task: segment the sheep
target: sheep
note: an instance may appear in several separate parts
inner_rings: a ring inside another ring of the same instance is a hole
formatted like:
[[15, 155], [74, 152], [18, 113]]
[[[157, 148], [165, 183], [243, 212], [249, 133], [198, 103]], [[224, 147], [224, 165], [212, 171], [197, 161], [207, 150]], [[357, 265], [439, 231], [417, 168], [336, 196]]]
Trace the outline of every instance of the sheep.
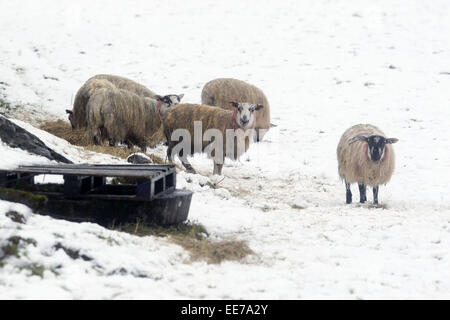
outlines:
[[65, 110], [68, 115], [69, 121], [71, 123], [72, 129], [78, 129], [83, 128], [87, 126], [87, 112], [86, 107], [88, 103], [89, 99], [96, 90], [100, 88], [109, 88], [114, 89], [115, 87], [111, 82], [105, 79], [97, 79], [94, 77], [86, 81], [83, 85], [78, 91], [75, 97], [73, 108], [72, 110]]
[[102, 79], [106, 80], [110, 82], [119, 89], [127, 90], [136, 94], [143, 97], [155, 98], [156, 94], [152, 91], [146, 87], [130, 79], [123, 77], [114, 75], [104, 74], [100, 74], [93, 77], [93, 78], [98, 79]]
[[165, 113], [172, 103], [173, 95], [161, 97], [157, 96], [156, 100], [148, 97], [141, 97], [134, 93], [122, 89], [112, 88], [100, 88], [95, 91], [90, 98], [87, 107], [88, 112], [87, 121], [87, 129], [90, 139], [96, 144], [100, 144], [107, 140], [112, 147], [117, 142], [125, 143], [130, 147], [134, 144], [138, 146], [144, 151], [149, 144], [151, 138], [159, 129], [161, 125], [161, 115]]
[[[168, 143], [167, 155], [169, 160], [173, 162], [173, 155], [177, 153], [184, 167], [191, 173], [197, 173], [185, 156], [197, 153], [207, 152], [210, 158], [213, 158], [214, 164], [213, 174], [221, 175], [225, 156], [235, 160], [248, 150], [250, 138], [254, 133], [255, 121], [255, 112], [265, 107], [261, 104], [255, 105], [255, 104], [232, 101], [233, 111], [223, 109], [212, 106], [193, 104], [180, 104], [169, 109], [163, 117], [163, 131]], [[183, 137], [182, 148], [179, 152], [176, 138]]]
[[360, 194], [360, 203], [367, 201], [366, 194], [366, 186], [373, 186], [373, 203], [378, 206], [378, 192], [380, 184], [386, 184], [390, 180], [395, 168], [395, 156], [393, 148], [391, 144], [398, 142], [398, 138], [386, 138], [386, 135], [378, 128], [369, 124], [359, 124], [351, 127], [344, 132], [340, 140], [337, 148], [338, 170], [340, 178], [344, 180], [346, 188], [346, 204], [352, 203], [352, 194], [350, 188], [351, 183], [358, 183]]
[[[158, 95], [144, 86], [132, 80], [120, 76], [104, 74], [99, 74], [87, 80], [83, 86], [78, 91], [75, 97], [73, 108], [72, 110], [65, 110], [69, 115], [68, 117], [73, 129], [79, 129], [87, 126], [87, 112], [86, 108], [90, 98], [95, 91], [100, 88], [114, 88], [126, 90], [142, 97], [147, 97], [155, 99]], [[176, 103], [176, 97], [172, 96], [173, 100], [172, 104]], [[181, 99], [183, 95], [177, 96]]]
[[229, 101], [233, 101], [246, 102], [257, 105], [260, 104], [264, 106], [264, 108], [255, 113], [256, 117], [254, 141], [258, 142], [261, 141], [269, 128], [273, 126], [270, 122], [270, 105], [265, 95], [262, 90], [252, 85], [240, 80], [229, 78], [219, 78], [209, 82], [203, 87], [201, 95], [201, 103], [205, 105], [217, 106], [229, 110], [234, 109], [229, 105]]

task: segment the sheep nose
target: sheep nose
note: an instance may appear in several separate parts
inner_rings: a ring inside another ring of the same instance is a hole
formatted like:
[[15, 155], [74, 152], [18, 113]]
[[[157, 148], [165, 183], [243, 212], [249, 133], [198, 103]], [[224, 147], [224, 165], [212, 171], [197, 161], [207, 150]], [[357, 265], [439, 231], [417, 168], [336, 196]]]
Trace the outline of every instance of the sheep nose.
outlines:
[[249, 120], [245, 118], [242, 118], [241, 121], [242, 124], [245, 125], [249, 122]]

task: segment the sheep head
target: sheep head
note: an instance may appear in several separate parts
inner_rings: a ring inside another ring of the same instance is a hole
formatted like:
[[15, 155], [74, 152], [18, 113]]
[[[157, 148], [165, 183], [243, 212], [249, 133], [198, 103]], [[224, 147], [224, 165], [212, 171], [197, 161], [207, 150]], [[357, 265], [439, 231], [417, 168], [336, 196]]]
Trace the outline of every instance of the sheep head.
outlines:
[[255, 104], [238, 102], [234, 101], [231, 101], [230, 104], [237, 109], [233, 115], [233, 119], [237, 125], [244, 129], [251, 128], [254, 126], [255, 120], [255, 116], [254, 111], [262, 109], [264, 106], [260, 104], [256, 105]]
[[154, 98], [160, 103], [159, 108], [158, 108], [160, 113], [164, 114], [172, 105], [176, 105], [179, 104], [184, 95], [184, 94], [177, 95], [175, 94], [171, 94], [163, 96], [157, 95], [156, 94]]
[[368, 156], [373, 162], [377, 162], [383, 159], [385, 151], [386, 144], [392, 144], [398, 142], [398, 138], [386, 138], [382, 136], [378, 135], [365, 136], [359, 135], [349, 140], [349, 145], [357, 141], [361, 141], [366, 142], [368, 146], [367, 150]]

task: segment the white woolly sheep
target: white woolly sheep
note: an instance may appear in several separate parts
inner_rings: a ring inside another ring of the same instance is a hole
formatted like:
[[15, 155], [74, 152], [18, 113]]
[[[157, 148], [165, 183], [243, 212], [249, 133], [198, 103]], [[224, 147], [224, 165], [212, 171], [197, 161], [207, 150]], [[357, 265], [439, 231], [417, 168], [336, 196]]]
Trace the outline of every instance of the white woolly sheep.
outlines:
[[201, 102], [205, 105], [217, 106], [229, 110], [234, 108], [230, 106], [229, 101], [247, 102], [256, 105], [260, 104], [265, 107], [255, 113], [256, 120], [255, 125], [255, 133], [254, 140], [258, 142], [262, 140], [264, 135], [271, 126], [270, 119], [270, 105], [265, 95], [262, 90], [252, 85], [240, 80], [229, 78], [219, 78], [209, 82], [203, 87], [201, 95]]
[[[234, 111], [224, 110], [213, 106], [190, 104], [180, 104], [170, 108], [163, 117], [163, 131], [168, 143], [167, 156], [172, 162], [174, 153], [178, 155], [187, 171], [194, 173], [196, 172], [185, 156], [197, 153], [213, 151], [208, 156], [212, 157], [214, 162], [214, 169], [213, 173], [221, 175], [224, 159], [226, 157], [236, 160], [241, 155], [247, 151], [253, 132], [255, 124], [255, 111], [263, 108], [263, 105], [256, 105], [248, 103], [239, 103], [234, 101], [229, 103], [234, 107]], [[175, 138], [183, 137], [184, 148], [180, 151], [174, 149], [175, 145], [179, 142]], [[182, 135], [175, 137], [181, 131], [175, 132], [178, 129], [184, 129], [188, 136]], [[201, 134], [200, 141], [196, 141], [196, 137]], [[201, 123], [201, 131], [197, 126]], [[188, 142], [184, 140], [189, 138]]]
[[[65, 110], [69, 115], [69, 120], [73, 128], [76, 129], [87, 127], [87, 112], [88, 114], [87, 106], [90, 98], [98, 88], [121, 89], [131, 92], [142, 97], [147, 97], [155, 99], [158, 95], [144, 86], [130, 79], [120, 76], [105, 74], [99, 74], [88, 79], [78, 91], [75, 97], [73, 108], [72, 110]], [[171, 104], [176, 104], [177, 102], [175, 96], [177, 95], [170, 95], [174, 100]], [[178, 95], [179, 99], [181, 99], [183, 95]]]
[[346, 191], [346, 204], [352, 203], [352, 194], [350, 188], [350, 183], [358, 183], [360, 194], [360, 203], [367, 201], [366, 194], [366, 186], [373, 186], [373, 194], [374, 204], [378, 204], [378, 192], [380, 184], [386, 184], [391, 179], [395, 166], [395, 156], [393, 148], [391, 144], [395, 143], [399, 140], [395, 138], [386, 138], [385, 134], [378, 128], [369, 124], [358, 124], [346, 130], [343, 134], [339, 142], [337, 149], [338, 168], [339, 176], [345, 181]]
[[171, 95], [162, 97], [158, 96], [156, 100], [148, 97], [141, 97], [131, 92], [125, 90], [112, 88], [100, 88], [95, 91], [90, 98], [87, 107], [88, 113], [87, 120], [87, 129], [90, 137], [95, 144], [100, 144], [105, 140], [109, 141], [109, 145], [115, 145], [116, 142], [125, 143], [130, 147], [134, 144], [139, 146], [143, 151], [148, 146], [152, 136], [157, 132], [161, 126], [161, 115], [164, 114], [171, 105], [172, 101]]

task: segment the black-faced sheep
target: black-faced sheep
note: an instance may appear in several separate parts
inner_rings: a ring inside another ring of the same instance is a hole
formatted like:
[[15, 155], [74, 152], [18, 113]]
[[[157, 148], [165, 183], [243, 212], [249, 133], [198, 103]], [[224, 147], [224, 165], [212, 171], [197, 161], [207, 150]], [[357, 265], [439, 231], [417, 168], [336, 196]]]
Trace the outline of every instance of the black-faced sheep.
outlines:
[[110, 88], [100, 88], [95, 91], [90, 98], [87, 107], [88, 113], [87, 120], [87, 131], [92, 140], [96, 144], [100, 144], [107, 140], [111, 146], [117, 143], [125, 143], [130, 147], [137, 144], [143, 151], [148, 146], [152, 136], [159, 131], [161, 124], [161, 115], [165, 113], [172, 104], [173, 97], [169, 96], [160, 97], [156, 95], [156, 100], [151, 98], [139, 96], [131, 92], [122, 89]]
[[[214, 164], [214, 169], [213, 173], [221, 175], [224, 159], [226, 157], [236, 160], [241, 155], [247, 151], [250, 141], [254, 133], [255, 121], [255, 112], [265, 106], [246, 103], [230, 102], [234, 109], [233, 111], [226, 110], [212, 106], [191, 104], [179, 104], [169, 109], [163, 118], [163, 131], [168, 143], [167, 155], [171, 162], [175, 154], [179, 156], [183, 164], [188, 172], [196, 173], [194, 169], [185, 156], [203, 152], [207, 153], [209, 157], [213, 158]], [[180, 137], [183, 137], [183, 141], [178, 144]]]
[[[87, 80], [78, 91], [75, 97], [73, 108], [72, 110], [65, 110], [69, 115], [69, 120], [71, 123], [73, 129], [78, 129], [87, 127], [87, 112], [88, 114], [87, 106], [90, 98], [97, 89], [102, 88], [113, 88], [126, 90], [142, 97], [156, 98], [157, 94], [140, 84], [130, 79], [120, 76], [105, 74], [99, 74]], [[172, 104], [176, 104], [176, 100], [179, 96], [180, 100], [183, 95], [175, 96], [177, 95], [171, 95], [173, 99]]]
[[385, 134], [375, 126], [368, 124], [360, 124], [351, 127], [344, 132], [339, 142], [337, 149], [338, 168], [339, 176], [345, 181], [346, 189], [346, 204], [352, 203], [352, 194], [350, 188], [351, 183], [358, 183], [360, 194], [360, 202], [363, 203], [367, 200], [366, 195], [366, 186], [373, 186], [373, 192], [374, 204], [378, 204], [378, 192], [380, 184], [386, 184], [391, 179], [395, 166], [395, 156], [393, 148], [391, 144], [395, 143], [399, 140], [395, 138], [386, 138]]
[[266, 132], [271, 127], [270, 118], [270, 105], [265, 95], [262, 90], [252, 85], [240, 80], [229, 78], [219, 78], [209, 82], [203, 87], [201, 95], [201, 102], [205, 105], [217, 106], [231, 111], [233, 107], [229, 105], [229, 101], [247, 102], [256, 105], [260, 104], [264, 106], [264, 108], [255, 112], [256, 120], [254, 141], [261, 141]]

